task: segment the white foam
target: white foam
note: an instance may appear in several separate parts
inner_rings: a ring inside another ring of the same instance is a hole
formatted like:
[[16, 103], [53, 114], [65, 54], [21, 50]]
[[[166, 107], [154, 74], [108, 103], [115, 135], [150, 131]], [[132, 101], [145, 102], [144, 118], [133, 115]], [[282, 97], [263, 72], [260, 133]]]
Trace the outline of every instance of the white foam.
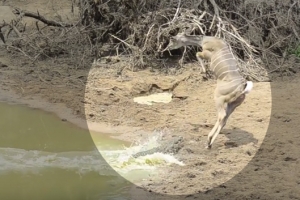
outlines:
[[99, 152], [95, 151], [83, 152], [68, 152], [56, 153], [33, 150], [27, 151], [29, 150], [10, 148], [0, 148], [0, 173], [9, 171], [30, 172], [38, 173], [42, 170], [46, 170], [50, 168], [57, 168], [62, 169], [73, 170], [79, 173], [83, 174], [89, 172], [97, 172], [101, 175], [117, 175], [105, 161], [99, 156]]
[[172, 164], [176, 164], [184, 167], [184, 163], [175, 158], [173, 155], [164, 153], [157, 152], [134, 158], [133, 155], [137, 153], [142, 152], [153, 149], [160, 146], [159, 140], [160, 142], [163, 132], [158, 132], [151, 134], [153, 135], [142, 142], [141, 141], [127, 148], [125, 146], [124, 150], [112, 151], [99, 150], [99, 151], [105, 159], [117, 172], [121, 174], [125, 174], [135, 170], [148, 170], [152, 171], [156, 169], [161, 166], [164, 166]]
[[[77, 173], [84, 174], [90, 172], [96, 172], [100, 175], [106, 175], [115, 176], [119, 174], [123, 176], [129, 175], [130, 176], [137, 171], [143, 171], [152, 172], [160, 166], [164, 166], [172, 164], [176, 164], [182, 166], [185, 164], [179, 161], [173, 155], [158, 152], [151, 154], [134, 158], [133, 155], [142, 151], [150, 150], [159, 146], [159, 142], [162, 134], [158, 133], [146, 139], [146, 141], [135, 144], [130, 147], [125, 147], [120, 150], [106, 150], [84, 151], [76, 151], [55, 153], [35, 150], [28, 150], [12, 148], [0, 148], [0, 173], [4, 173], [8, 171], [15, 171], [27, 173], [29, 172], [34, 173], [38, 173], [44, 170], [54, 168], [77, 171]], [[102, 157], [98, 154], [101, 153]]]

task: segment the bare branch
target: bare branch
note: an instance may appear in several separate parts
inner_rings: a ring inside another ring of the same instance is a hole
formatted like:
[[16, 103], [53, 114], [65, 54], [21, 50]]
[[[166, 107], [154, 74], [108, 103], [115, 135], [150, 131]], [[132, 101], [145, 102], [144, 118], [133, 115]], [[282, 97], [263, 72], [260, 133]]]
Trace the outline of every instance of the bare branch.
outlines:
[[74, 25], [72, 24], [60, 23], [55, 21], [49, 20], [48, 20], [44, 17], [39, 14], [40, 13], [36, 14], [31, 12], [26, 11], [22, 11], [19, 9], [14, 9], [13, 13], [19, 15], [23, 14], [23, 16], [34, 18], [48, 25], [48, 26], [61, 27], [70, 27]]

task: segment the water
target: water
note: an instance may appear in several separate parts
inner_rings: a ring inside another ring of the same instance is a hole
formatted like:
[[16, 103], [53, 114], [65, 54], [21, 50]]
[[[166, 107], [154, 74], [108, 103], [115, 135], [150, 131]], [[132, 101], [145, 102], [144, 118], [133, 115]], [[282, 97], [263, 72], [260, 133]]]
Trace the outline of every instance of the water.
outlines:
[[[0, 199], [97, 199], [126, 199], [127, 194], [125, 192], [130, 185], [129, 182], [117, 175], [117, 173], [110, 169], [100, 155], [90, 135], [89, 131], [77, 127], [67, 122], [62, 121], [54, 115], [49, 113], [23, 106], [11, 105], [0, 103], [0, 125], [1, 129], [0, 134]], [[125, 142], [109, 138], [103, 134], [100, 138], [103, 144], [108, 144], [115, 149], [122, 149], [124, 144], [128, 146]]]
[[[104, 134], [95, 133], [78, 127], [67, 122], [63, 122], [53, 114], [19, 105], [11, 105], [4, 103], [0, 103], [0, 125], [1, 129], [0, 134], [0, 199], [4, 199], [8, 200], [13, 199], [29, 199], [33, 200], [38, 199], [75, 199], [123, 200], [130, 199], [128, 191], [132, 185], [129, 181], [138, 181], [152, 174], [159, 165], [166, 164], [175, 163], [179, 165], [184, 165], [173, 157], [174, 156], [157, 153], [133, 159], [131, 155], [145, 149], [150, 149], [158, 145], [159, 134], [155, 134], [145, 142], [131, 146], [131, 144], [119, 140], [113, 139]], [[115, 170], [110, 167], [111, 165]]]

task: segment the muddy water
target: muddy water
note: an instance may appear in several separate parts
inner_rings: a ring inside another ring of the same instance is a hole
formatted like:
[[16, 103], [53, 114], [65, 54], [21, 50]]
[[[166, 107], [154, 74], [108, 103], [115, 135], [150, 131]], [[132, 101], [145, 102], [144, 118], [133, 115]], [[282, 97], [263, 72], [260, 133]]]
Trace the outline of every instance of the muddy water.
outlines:
[[[61, 120], [53, 114], [19, 105], [12, 105], [0, 102], [0, 199], [29, 199], [33, 200], [38, 199], [81, 199], [99, 199], [103, 200], [126, 199], [128, 195], [126, 192], [130, 186], [129, 182], [125, 181], [114, 171], [109, 167], [100, 155], [88, 130], [81, 129], [67, 122]], [[109, 152], [120, 149], [124, 149], [123, 145], [128, 146], [125, 142], [109, 138], [104, 135], [97, 134], [97, 148]]]

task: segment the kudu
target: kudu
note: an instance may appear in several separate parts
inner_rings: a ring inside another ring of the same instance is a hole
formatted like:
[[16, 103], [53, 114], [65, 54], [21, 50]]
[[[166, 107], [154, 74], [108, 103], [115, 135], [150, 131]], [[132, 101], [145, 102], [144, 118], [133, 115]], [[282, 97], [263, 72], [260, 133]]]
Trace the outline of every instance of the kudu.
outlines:
[[[216, 77], [217, 81], [217, 85], [214, 94], [214, 98], [217, 110], [218, 119], [208, 136], [208, 145], [206, 148], [211, 148], [212, 144], [220, 132], [226, 124], [229, 117], [237, 107], [241, 105], [243, 102], [247, 93], [251, 91], [253, 87], [253, 81], [247, 81], [243, 77], [239, 72], [236, 59], [234, 57], [229, 47], [225, 42], [225, 41], [219, 38], [210, 36], [197, 36], [187, 35], [183, 33], [178, 34], [178, 35], [171, 37], [169, 44], [163, 51], [167, 50], [171, 50], [179, 48], [183, 46], [193, 45], [202, 47], [202, 52], [197, 52], [196, 55], [199, 61], [203, 59], [210, 61], [210, 69]], [[202, 61], [202, 68], [205, 73], [205, 69]]]

